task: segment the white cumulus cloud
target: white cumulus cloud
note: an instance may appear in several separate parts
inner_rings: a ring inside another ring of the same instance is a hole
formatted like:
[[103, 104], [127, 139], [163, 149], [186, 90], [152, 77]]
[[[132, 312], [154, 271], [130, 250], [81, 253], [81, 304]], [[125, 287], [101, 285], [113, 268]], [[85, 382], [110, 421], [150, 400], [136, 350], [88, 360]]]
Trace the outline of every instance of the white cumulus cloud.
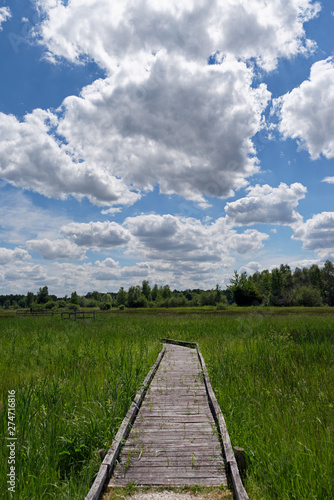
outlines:
[[320, 3], [308, 0], [213, 0], [209, 2], [202, 0], [189, 0], [181, 2], [174, 0], [163, 1], [141, 0], [134, 2], [130, 0], [73, 0], [65, 5], [61, 2], [48, 2], [38, 0], [39, 7], [44, 13], [45, 19], [36, 31], [36, 35], [47, 48], [47, 56], [52, 60], [65, 58], [73, 62], [84, 62], [87, 58], [92, 59], [103, 68], [111, 72], [125, 60], [131, 59], [144, 52], [149, 53], [156, 52], [163, 48], [170, 53], [184, 54], [188, 59], [205, 61], [211, 54], [219, 52], [225, 55], [230, 55], [244, 59], [255, 58], [260, 65], [267, 70], [275, 69], [279, 57], [289, 58], [299, 53], [309, 53], [314, 47], [314, 43], [306, 38], [303, 24], [316, 16], [320, 10]]
[[12, 17], [12, 15], [9, 7], [0, 7], [0, 31], [2, 31], [2, 24]]
[[294, 232], [293, 239], [300, 240], [303, 242], [303, 248], [309, 250], [317, 252], [321, 259], [334, 259], [334, 212], [323, 212], [313, 216], [313, 217], [297, 227]]
[[57, 117], [49, 111], [36, 109], [31, 113], [27, 114], [22, 122], [12, 115], [0, 114], [0, 175], [2, 179], [18, 187], [33, 190], [48, 197], [65, 198], [71, 194], [79, 200], [86, 196], [91, 202], [100, 205], [111, 205], [121, 197], [122, 203], [130, 204], [138, 199], [138, 195], [129, 191], [122, 181], [109, 174], [106, 170], [95, 164], [88, 164], [74, 157], [70, 149], [59, 141], [54, 134], [54, 128], [57, 124]]
[[81, 259], [85, 256], [85, 252], [83, 249], [67, 240], [62, 239], [50, 240], [45, 238], [40, 240], [31, 240], [27, 241], [27, 246], [31, 249], [40, 254], [44, 259], [51, 260], [61, 260], [59, 259], [74, 260]]
[[10, 249], [4, 248], [0, 248], [0, 265], [4, 265], [14, 261], [25, 261], [31, 259], [31, 257], [27, 251], [27, 250], [20, 248]]
[[146, 61], [133, 62], [124, 68], [119, 68], [112, 77], [97, 81], [83, 90], [80, 97], [68, 97], [63, 104], [63, 115], [59, 122], [58, 133], [64, 136], [74, 153], [92, 165], [101, 165], [108, 175], [118, 177], [130, 188], [146, 192], [158, 184], [162, 193], [169, 194], [175, 193], [203, 204], [207, 195], [222, 197], [230, 196], [234, 189], [247, 185], [246, 178], [257, 172], [259, 168], [251, 138], [262, 128], [262, 114], [267, 105], [270, 94], [264, 85], [252, 88], [252, 72], [244, 63], [228, 58], [220, 65], [203, 65], [188, 61], [180, 56], [169, 56], [163, 51], [155, 56], [151, 55]]
[[305, 81], [298, 87], [274, 101], [274, 105], [280, 119], [279, 125], [279, 129], [284, 138], [291, 138], [296, 139], [301, 147], [307, 149], [312, 159], [318, 159], [321, 154], [328, 159], [334, 158], [334, 58], [330, 57], [325, 60], [318, 61], [312, 65], [309, 79]]
[[225, 207], [226, 214], [233, 224], [239, 225], [268, 224], [290, 225], [296, 223], [302, 219], [300, 214], [296, 210], [299, 200], [304, 198], [307, 191], [306, 187], [299, 183], [294, 183], [289, 186], [283, 182], [278, 187], [274, 188], [268, 185], [258, 185], [247, 188], [247, 196], [236, 201], [227, 203]]
[[325, 178], [321, 181], [329, 184], [334, 184], [334, 176], [329, 176]]
[[[309, 52], [314, 45], [305, 36], [304, 23], [316, 16], [320, 9], [320, 3], [309, 0], [188, 0], [180, 3], [176, 1], [130, 0], [74, 0], [70, 2], [35, 0], [43, 21], [33, 29], [35, 36], [46, 49], [49, 60], [61, 58], [80, 64], [93, 60], [106, 71], [106, 77], [83, 89], [79, 97], [69, 96], [57, 111], [52, 112], [36, 109], [21, 121], [10, 115], [0, 114], [0, 177], [18, 187], [33, 190], [45, 196], [63, 199], [72, 195], [80, 200], [85, 197], [98, 206], [130, 205], [156, 186], [165, 194], [177, 194], [207, 207], [207, 196], [228, 197], [236, 190], [247, 185], [249, 178], [260, 169], [252, 138], [263, 128], [263, 114], [271, 95], [264, 84], [253, 86], [254, 72], [246, 62], [251, 59], [267, 70], [275, 69], [279, 58]], [[210, 55], [219, 64], [207, 65]]]
[[74, 222], [64, 226], [61, 228], [61, 232], [72, 240], [76, 245], [91, 248], [115, 248], [125, 246], [128, 242], [130, 238], [130, 235], [127, 230], [120, 225], [114, 222], [104, 221], [106, 222], [75, 223]]
[[129, 230], [133, 237], [129, 250], [142, 257], [164, 261], [185, 263], [195, 262], [199, 268], [205, 263], [218, 263], [231, 264], [233, 260], [228, 252], [232, 250], [242, 254], [255, 252], [263, 246], [263, 242], [269, 236], [256, 230], [247, 230], [242, 233], [238, 233], [226, 224], [226, 219], [222, 218], [211, 224], [203, 224], [197, 219], [167, 215], [162, 216], [151, 214], [127, 218], [124, 224]]

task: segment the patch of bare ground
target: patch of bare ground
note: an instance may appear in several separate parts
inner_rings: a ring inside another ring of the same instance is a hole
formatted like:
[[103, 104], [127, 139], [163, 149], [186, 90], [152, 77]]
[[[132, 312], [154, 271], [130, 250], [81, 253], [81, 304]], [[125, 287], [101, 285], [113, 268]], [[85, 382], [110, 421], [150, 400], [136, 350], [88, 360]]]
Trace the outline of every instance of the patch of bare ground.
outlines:
[[130, 484], [126, 487], [122, 488], [113, 488], [110, 490], [103, 496], [103, 500], [233, 500], [233, 494], [229, 491], [227, 489], [214, 487], [162, 487], [137, 487]]

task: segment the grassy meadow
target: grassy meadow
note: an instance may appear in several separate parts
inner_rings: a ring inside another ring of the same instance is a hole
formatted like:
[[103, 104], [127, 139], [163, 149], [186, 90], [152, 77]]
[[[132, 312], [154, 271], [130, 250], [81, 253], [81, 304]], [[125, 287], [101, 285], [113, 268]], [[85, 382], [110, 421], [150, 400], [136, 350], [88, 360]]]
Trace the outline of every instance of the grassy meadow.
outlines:
[[[32, 318], [0, 317], [0, 435], [0, 497], [33, 500], [48, 498], [76, 500], [84, 498], [101, 464], [96, 450], [109, 447], [140, 385], [161, 349], [160, 338], [165, 337], [199, 342], [217, 398], [224, 414], [233, 446], [245, 447], [248, 469], [245, 485], [251, 500], [334, 499], [334, 443], [334, 311], [330, 309], [277, 309], [252, 308], [221, 311], [149, 310], [135, 312], [122, 311], [96, 315], [96, 320], [76, 321], [62, 320], [58, 317]], [[13, 496], [7, 491], [8, 457], [9, 450], [5, 438], [8, 434], [8, 391], [15, 390], [16, 406], [16, 488]]]

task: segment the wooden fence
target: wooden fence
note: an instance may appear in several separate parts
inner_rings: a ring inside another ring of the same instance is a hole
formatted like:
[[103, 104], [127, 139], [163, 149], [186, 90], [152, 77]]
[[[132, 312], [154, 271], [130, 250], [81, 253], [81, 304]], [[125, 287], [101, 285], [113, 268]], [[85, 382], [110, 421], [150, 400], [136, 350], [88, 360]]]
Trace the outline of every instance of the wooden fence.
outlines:
[[65, 311], [59, 312], [44, 310], [16, 310], [16, 316], [21, 317], [34, 317], [57, 316], [61, 316], [62, 319], [74, 319], [75, 321], [78, 319], [95, 319], [95, 311]]

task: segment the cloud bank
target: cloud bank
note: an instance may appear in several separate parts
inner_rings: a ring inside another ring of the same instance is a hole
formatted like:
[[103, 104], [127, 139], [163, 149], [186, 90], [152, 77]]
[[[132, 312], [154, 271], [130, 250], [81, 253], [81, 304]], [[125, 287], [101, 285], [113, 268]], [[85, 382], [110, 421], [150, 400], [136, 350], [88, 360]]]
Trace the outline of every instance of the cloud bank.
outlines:
[[45, 17], [44, 21], [36, 31], [36, 36], [47, 49], [47, 57], [54, 61], [60, 58], [64, 58], [72, 62], [83, 63], [87, 58], [93, 60], [101, 67], [111, 73], [123, 62], [136, 58], [143, 53], [155, 53], [164, 48], [170, 54], [183, 54], [187, 60], [204, 61], [213, 54], [229, 55], [243, 60], [256, 59], [257, 63], [266, 70], [275, 69], [279, 57], [289, 58], [300, 53], [308, 53], [314, 49], [315, 44], [305, 36], [303, 24], [316, 16], [320, 10], [320, 3], [309, 0], [265, 0], [188, 0], [181, 3], [176, 0], [163, 1], [141, 0], [134, 2], [127, 0], [109, 2], [108, 0], [73, 0], [66, 5], [61, 2], [41, 0], [37, 2]]
[[329, 259], [333, 260], [334, 256], [334, 212], [323, 212], [315, 215], [297, 228], [294, 233], [293, 238], [302, 241], [305, 249], [317, 252], [320, 258], [324, 260]]
[[279, 125], [279, 129], [285, 139], [290, 137], [297, 140], [301, 148], [307, 149], [312, 159], [317, 159], [322, 155], [328, 159], [334, 158], [334, 60], [332, 56], [324, 60], [318, 61], [312, 65], [309, 79], [305, 81], [298, 87], [281, 97], [275, 100], [275, 104], [278, 114], [280, 120]]
[[315, 44], [305, 37], [304, 23], [314, 18], [320, 10], [319, 3], [308, 0], [237, 0], [188, 1], [181, 4], [173, 0], [156, 3], [151, 0], [130, 1], [74, 0], [67, 2], [36, 0], [36, 6], [43, 15], [41, 23], [34, 28], [35, 39], [45, 47], [48, 61], [65, 60], [80, 64], [93, 60], [106, 72], [106, 76], [83, 89], [80, 96], [67, 97], [58, 109], [51, 112], [37, 109], [20, 121], [13, 116], [0, 114], [0, 176], [17, 187], [33, 190], [45, 196], [63, 199], [72, 196], [80, 200], [84, 197], [97, 206], [132, 205], [157, 185], [163, 194], [177, 194], [206, 208], [210, 196], [225, 198], [233, 195], [235, 190], [247, 186], [250, 177], [260, 170], [252, 138], [264, 127], [263, 117], [270, 95], [265, 85], [253, 86], [254, 72], [248, 61], [255, 61], [265, 72], [275, 69], [278, 59], [311, 52]]

